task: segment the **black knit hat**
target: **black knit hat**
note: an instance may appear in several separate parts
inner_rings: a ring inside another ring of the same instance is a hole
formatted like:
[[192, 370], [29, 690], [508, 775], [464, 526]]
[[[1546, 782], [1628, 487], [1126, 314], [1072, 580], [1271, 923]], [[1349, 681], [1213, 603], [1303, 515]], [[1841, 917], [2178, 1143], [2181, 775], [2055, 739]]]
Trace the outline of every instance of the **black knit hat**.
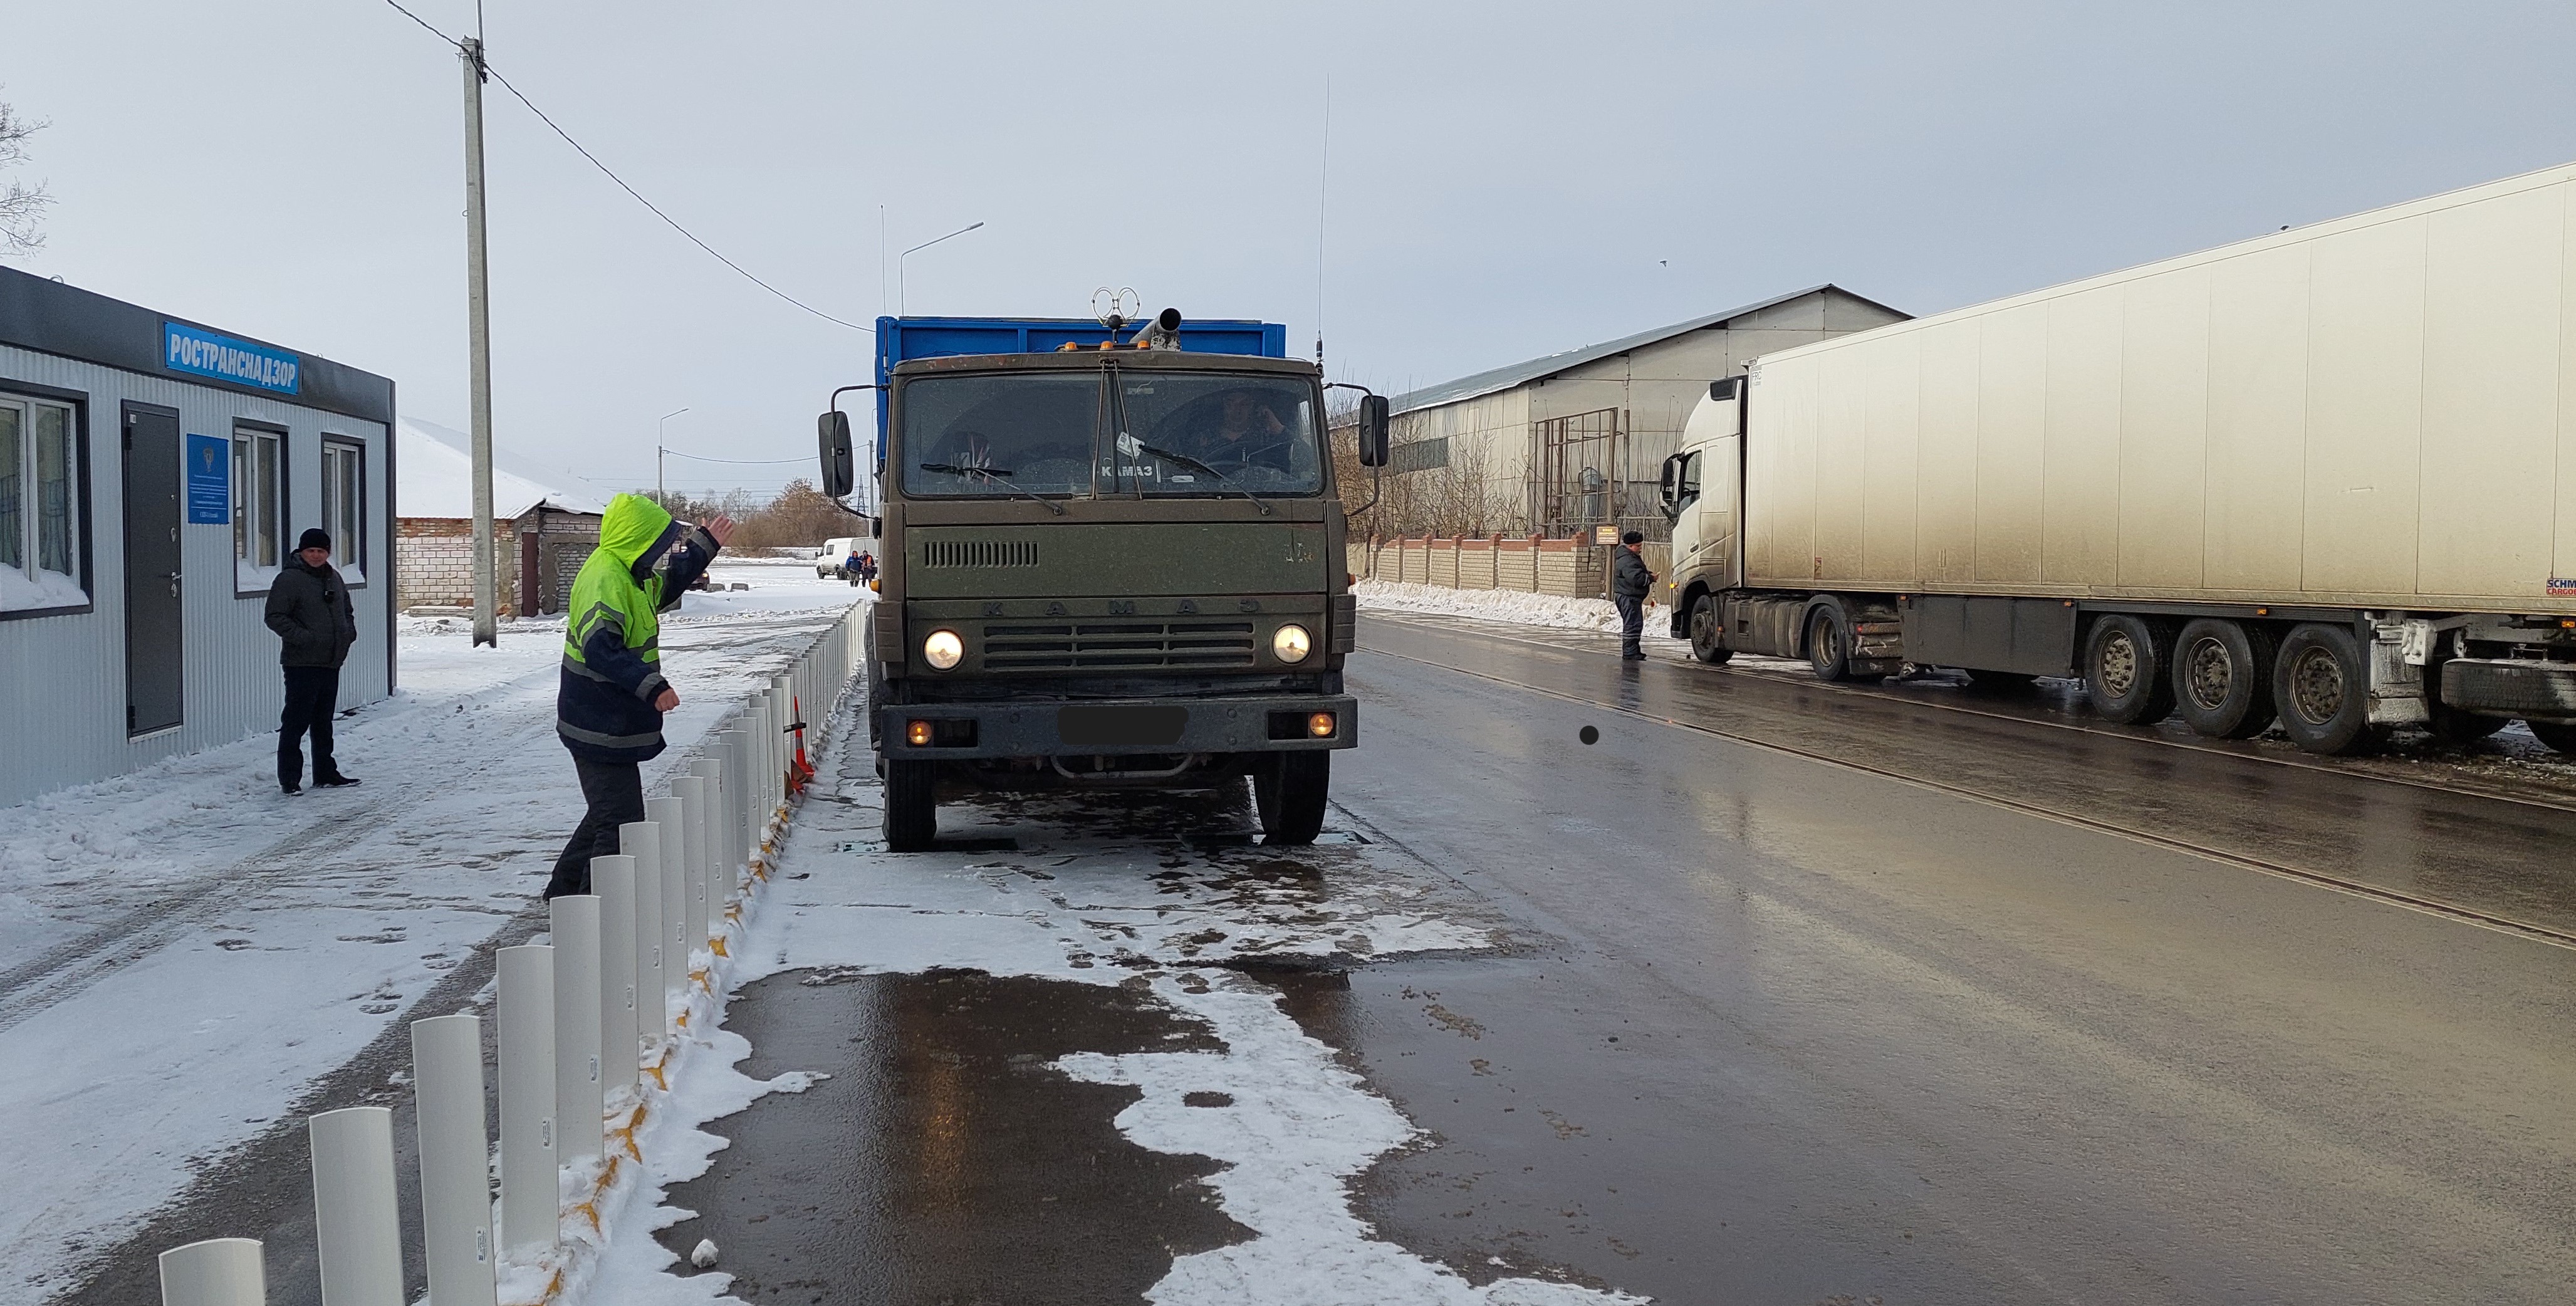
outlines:
[[1631, 530], [1621, 536], [1621, 544], [1632, 545], [1641, 544], [1644, 538], [1641, 532]]
[[331, 547], [330, 537], [326, 532], [318, 528], [308, 528], [302, 532], [296, 547], [297, 552], [315, 548], [327, 550]]

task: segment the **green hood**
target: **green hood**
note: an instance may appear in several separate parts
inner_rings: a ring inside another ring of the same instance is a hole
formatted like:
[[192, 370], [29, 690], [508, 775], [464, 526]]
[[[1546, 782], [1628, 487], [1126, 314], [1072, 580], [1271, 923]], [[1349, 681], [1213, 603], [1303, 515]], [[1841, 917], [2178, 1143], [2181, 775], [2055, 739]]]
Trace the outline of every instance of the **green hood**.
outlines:
[[666, 536], [676, 524], [667, 511], [649, 499], [622, 491], [614, 496], [606, 509], [602, 519], [599, 550], [614, 559], [622, 570], [633, 572], [639, 560], [657, 556], [660, 547], [667, 547]]

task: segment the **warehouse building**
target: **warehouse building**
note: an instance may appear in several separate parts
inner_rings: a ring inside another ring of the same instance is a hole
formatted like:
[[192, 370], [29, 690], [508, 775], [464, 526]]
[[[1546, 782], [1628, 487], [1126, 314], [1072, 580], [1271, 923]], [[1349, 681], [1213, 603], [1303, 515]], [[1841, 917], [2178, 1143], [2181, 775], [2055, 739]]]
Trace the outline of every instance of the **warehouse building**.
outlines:
[[[398, 421], [396, 441], [403, 473], [396, 491], [395, 551], [402, 580], [396, 598], [398, 608], [470, 608], [473, 601], [473, 510], [470, 444], [465, 433], [407, 416]], [[511, 616], [562, 613], [580, 565], [596, 547], [605, 504], [594, 495], [557, 488], [526, 467], [507, 467], [497, 455], [492, 475], [497, 612]]]
[[334, 562], [348, 579], [360, 633], [339, 683], [343, 707], [387, 697], [395, 680], [389, 507], [395, 387], [389, 379], [10, 269], [0, 269], [0, 739], [0, 804], [133, 771], [158, 760], [275, 728], [281, 705], [278, 638], [264, 626], [266, 590], [305, 527], [320, 526], [334, 537]]
[[1392, 473], [1432, 473], [1439, 491], [1390, 488], [1390, 498], [1427, 505], [1423, 510], [1444, 520], [1406, 523], [1402, 530], [1563, 534], [1610, 523], [1665, 539], [1668, 528], [1655, 503], [1660, 462], [1679, 449], [1684, 425], [1711, 380], [1742, 373], [1753, 357], [1793, 346], [1907, 320], [1908, 315], [1828, 283], [1673, 325], [1476, 374], [1394, 398]]

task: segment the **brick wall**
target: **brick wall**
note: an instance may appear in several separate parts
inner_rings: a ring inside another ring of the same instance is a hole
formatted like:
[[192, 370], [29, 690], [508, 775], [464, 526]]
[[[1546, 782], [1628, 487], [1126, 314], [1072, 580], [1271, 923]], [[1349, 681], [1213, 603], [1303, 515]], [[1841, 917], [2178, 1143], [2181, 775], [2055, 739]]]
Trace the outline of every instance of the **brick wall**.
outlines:
[[[473, 544], [471, 519], [397, 518], [395, 543], [398, 609], [422, 606], [473, 606]], [[495, 522], [497, 609], [504, 614], [516, 614], [518, 568], [517, 533], [503, 522]]]

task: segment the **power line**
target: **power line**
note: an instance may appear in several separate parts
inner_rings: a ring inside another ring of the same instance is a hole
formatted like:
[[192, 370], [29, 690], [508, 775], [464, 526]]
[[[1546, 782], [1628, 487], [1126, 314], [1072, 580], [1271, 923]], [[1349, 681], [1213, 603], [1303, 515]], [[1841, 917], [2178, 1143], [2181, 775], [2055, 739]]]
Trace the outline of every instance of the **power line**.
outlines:
[[687, 454], [681, 451], [667, 449], [662, 451], [670, 456], [676, 456], [695, 461], [747, 465], [780, 465], [810, 461], [806, 458], [792, 458], [772, 460], [749, 460], [717, 458]]
[[401, 14], [450, 45], [457, 45], [460, 43], [443, 33], [395, 0], [385, 0], [388, 4]]
[[[699, 238], [631, 186], [524, 95], [485, 58], [479, 60], [484, 71], [592, 165], [626, 193], [680, 235], [731, 270], [780, 299], [815, 316], [850, 329], [872, 333], [871, 328], [839, 318], [814, 307], [773, 286]], [[460, 44], [394, 0], [385, 0], [388, 5], [449, 45]]]

